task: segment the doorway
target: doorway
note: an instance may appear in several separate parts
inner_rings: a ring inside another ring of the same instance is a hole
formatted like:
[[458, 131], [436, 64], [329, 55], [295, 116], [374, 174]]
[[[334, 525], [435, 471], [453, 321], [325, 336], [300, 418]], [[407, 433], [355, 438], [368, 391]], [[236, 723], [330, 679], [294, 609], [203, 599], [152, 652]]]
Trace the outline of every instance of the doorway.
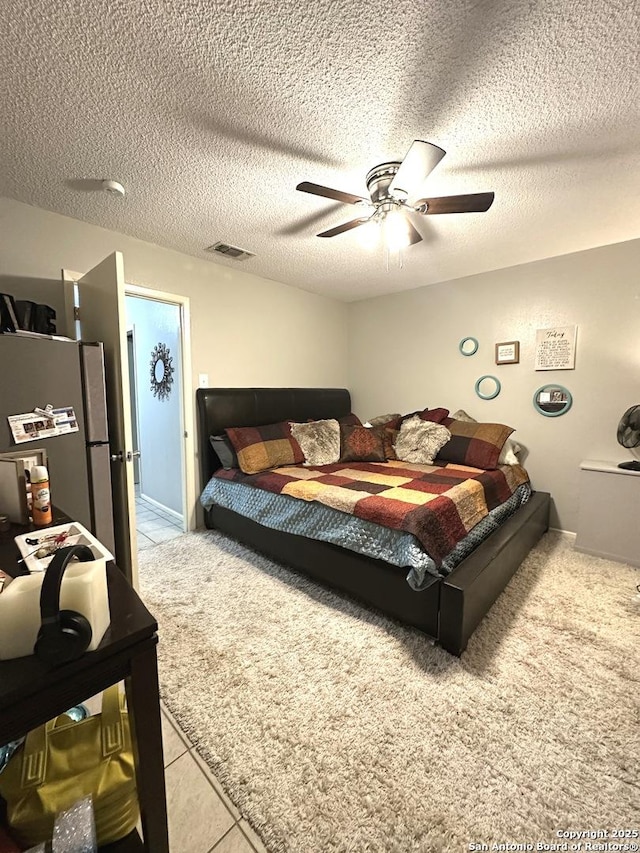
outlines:
[[190, 331], [190, 302], [188, 297], [135, 285], [126, 285], [122, 252], [115, 251], [85, 274], [63, 268], [62, 273], [68, 334], [78, 340], [101, 341], [104, 347], [107, 408], [109, 417], [109, 435], [111, 452], [112, 502], [116, 543], [115, 551], [118, 566], [136, 589], [138, 584], [137, 563], [135, 490], [133, 470], [134, 452], [129, 381], [127, 331], [125, 312], [126, 295], [131, 295], [179, 306], [182, 373], [181, 378], [181, 410], [183, 430], [181, 451], [182, 467], [181, 491], [183, 496], [182, 519], [183, 530], [191, 530], [196, 528], [196, 491]]
[[179, 536], [188, 528], [184, 447], [185, 428], [183, 398], [184, 365], [183, 318], [182, 305], [169, 297], [149, 296], [149, 291], [132, 293], [127, 286], [125, 301], [129, 363], [134, 457], [138, 465], [134, 473], [137, 541], [138, 552]]

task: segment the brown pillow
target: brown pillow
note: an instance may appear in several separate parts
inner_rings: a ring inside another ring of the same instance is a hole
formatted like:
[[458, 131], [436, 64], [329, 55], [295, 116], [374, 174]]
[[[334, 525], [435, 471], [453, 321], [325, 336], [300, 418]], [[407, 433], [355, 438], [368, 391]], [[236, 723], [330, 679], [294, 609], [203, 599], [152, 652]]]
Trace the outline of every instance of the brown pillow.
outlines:
[[[521, 463], [518, 455], [522, 449], [520, 445], [515, 440], [508, 438], [504, 445], [498, 460], [498, 467], [505, 465], [516, 465]], [[465, 411], [461, 409], [454, 413], [452, 419], [476, 423], [478, 422], [472, 417]]]
[[346, 415], [342, 416], [337, 419], [340, 425], [363, 425], [360, 419], [355, 413], [351, 413]]
[[449, 462], [487, 470], [498, 468], [498, 461], [504, 445], [514, 429], [503, 424], [491, 423], [476, 423], [450, 419], [446, 419], [445, 423], [451, 434], [450, 440], [441, 448], [436, 457], [438, 461]]
[[381, 432], [376, 428], [370, 428], [356, 425], [340, 424], [340, 462], [386, 462], [386, 457]]
[[239, 466], [244, 473], [250, 474], [257, 473], [271, 468], [302, 463], [305, 458], [298, 443], [291, 434], [289, 422], [251, 427], [227, 428], [225, 431], [237, 455]]

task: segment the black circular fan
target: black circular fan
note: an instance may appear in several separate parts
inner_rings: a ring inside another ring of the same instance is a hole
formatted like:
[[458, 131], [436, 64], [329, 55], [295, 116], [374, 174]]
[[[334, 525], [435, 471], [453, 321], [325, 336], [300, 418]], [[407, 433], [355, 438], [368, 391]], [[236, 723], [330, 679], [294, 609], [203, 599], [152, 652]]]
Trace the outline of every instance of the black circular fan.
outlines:
[[[617, 433], [617, 441], [624, 447], [631, 450], [634, 455], [639, 455], [636, 449], [640, 447], [640, 403], [629, 408], [623, 415], [619, 423]], [[618, 467], [629, 470], [640, 471], [640, 460], [631, 460], [633, 461], [619, 463]]]

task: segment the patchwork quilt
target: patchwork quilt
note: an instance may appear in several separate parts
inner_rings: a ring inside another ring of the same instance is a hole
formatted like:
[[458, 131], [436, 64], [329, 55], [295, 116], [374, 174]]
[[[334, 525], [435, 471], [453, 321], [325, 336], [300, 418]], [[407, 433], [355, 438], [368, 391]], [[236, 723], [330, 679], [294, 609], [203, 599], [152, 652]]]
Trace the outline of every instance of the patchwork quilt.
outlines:
[[452, 463], [436, 463], [428, 465], [398, 461], [389, 461], [384, 463], [339, 463], [316, 467], [288, 466], [248, 475], [238, 469], [220, 470], [214, 474], [216, 478], [242, 483], [274, 493], [287, 495], [306, 501], [316, 501], [338, 510], [381, 525], [413, 534], [437, 566], [467, 534], [494, 509], [509, 499], [521, 485], [530, 482], [527, 472], [519, 465], [505, 466], [492, 470], [483, 470]]

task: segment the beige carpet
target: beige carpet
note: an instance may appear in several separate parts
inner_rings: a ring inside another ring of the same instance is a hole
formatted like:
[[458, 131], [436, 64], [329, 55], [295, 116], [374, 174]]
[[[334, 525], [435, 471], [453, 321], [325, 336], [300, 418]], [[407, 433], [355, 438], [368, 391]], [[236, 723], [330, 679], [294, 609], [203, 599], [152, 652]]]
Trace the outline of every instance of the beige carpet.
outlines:
[[270, 851], [294, 853], [396, 853], [469, 850], [471, 844], [560, 842], [557, 831], [638, 827], [639, 695], [640, 610], [630, 602], [640, 578], [638, 569], [574, 553], [571, 537], [549, 533], [532, 552], [474, 636], [461, 660], [431, 645], [424, 636], [339, 597], [211, 531], [186, 535], [140, 554], [141, 594], [160, 624], [160, 672], [162, 697]]

